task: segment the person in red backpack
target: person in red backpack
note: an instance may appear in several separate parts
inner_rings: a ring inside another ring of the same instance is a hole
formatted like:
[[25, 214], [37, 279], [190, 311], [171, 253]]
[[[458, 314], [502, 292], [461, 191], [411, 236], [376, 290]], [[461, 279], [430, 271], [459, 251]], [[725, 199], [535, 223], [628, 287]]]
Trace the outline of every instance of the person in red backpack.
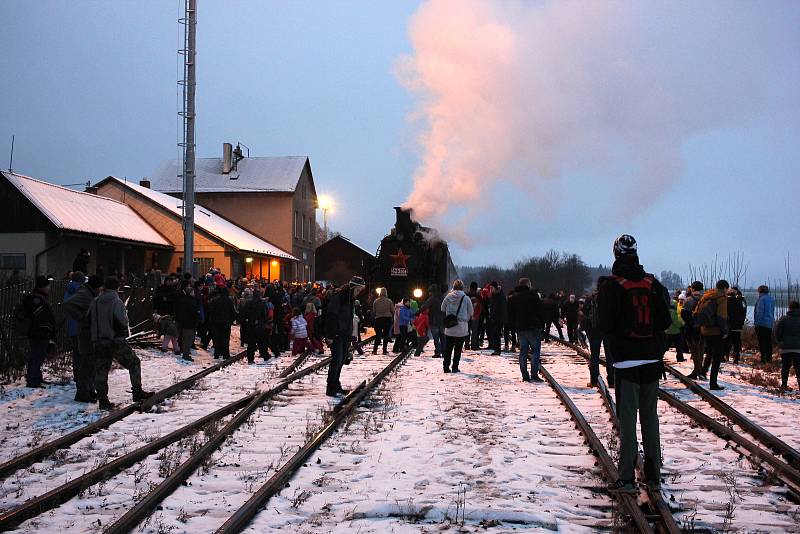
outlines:
[[665, 330], [672, 324], [668, 306], [669, 294], [653, 275], [645, 272], [638, 259], [636, 239], [629, 235], [621, 235], [615, 242], [613, 248], [615, 259], [612, 269], [612, 275], [599, 279], [597, 300], [599, 326], [614, 357], [616, 395], [620, 437], [618, 479], [614, 484], [614, 490], [630, 493], [638, 492], [634, 480], [634, 468], [638, 454], [637, 433], [637, 411], [641, 423], [644, 458], [644, 473], [647, 485], [652, 488], [660, 488], [661, 455], [659, 425], [657, 409], [658, 383], [662, 373], [662, 360], [665, 349]]
[[423, 351], [425, 346], [427, 343], [429, 338], [428, 333], [429, 328], [430, 308], [426, 308], [414, 319], [413, 324], [417, 337], [415, 356], [420, 356]]

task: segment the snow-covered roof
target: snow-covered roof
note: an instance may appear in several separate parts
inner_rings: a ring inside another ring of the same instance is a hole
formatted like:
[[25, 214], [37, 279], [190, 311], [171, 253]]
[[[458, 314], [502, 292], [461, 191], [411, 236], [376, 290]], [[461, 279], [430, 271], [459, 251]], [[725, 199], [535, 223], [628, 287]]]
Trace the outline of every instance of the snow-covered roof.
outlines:
[[[288, 156], [284, 157], [253, 157], [239, 160], [234, 171], [223, 175], [222, 158], [200, 158], [195, 161], [195, 192], [294, 192], [303, 169], [308, 160], [308, 156]], [[179, 176], [180, 162], [176, 160], [164, 162], [159, 169], [149, 177], [152, 188], [158, 191], [173, 193], [182, 191], [182, 180]]]
[[172, 248], [171, 244], [128, 205], [102, 196], [81, 192], [12, 172], [2, 171], [2, 175], [28, 199], [39, 211], [59, 229], [125, 240], [131, 242], [155, 245]]
[[[272, 256], [297, 261], [294, 256], [273, 244], [253, 234], [201, 205], [195, 204], [194, 222], [196, 227], [239, 250]], [[106, 180], [112, 180], [143, 196], [177, 216], [182, 216], [182, 200], [152, 189], [111, 176]]]

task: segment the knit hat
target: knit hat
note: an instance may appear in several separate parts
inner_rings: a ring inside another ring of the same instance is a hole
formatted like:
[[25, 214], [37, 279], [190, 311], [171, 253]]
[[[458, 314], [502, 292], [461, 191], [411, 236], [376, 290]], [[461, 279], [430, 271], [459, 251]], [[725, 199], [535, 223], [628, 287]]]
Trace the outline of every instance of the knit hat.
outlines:
[[39, 289], [41, 288], [48, 287], [50, 284], [51, 278], [44, 276], [41, 275], [36, 277], [35, 282], [35, 289]]
[[613, 246], [613, 250], [615, 258], [619, 258], [623, 256], [635, 256], [637, 253], [637, 244], [635, 238], [632, 236], [627, 234], [623, 234], [616, 239]]
[[363, 278], [359, 276], [353, 276], [348, 284], [352, 287], [364, 287], [366, 284]]
[[74, 271], [69, 279], [74, 282], [79, 282], [83, 283], [86, 279], [86, 277], [84, 273], [80, 271]]
[[101, 278], [99, 276], [95, 275], [91, 275], [88, 279], [88, 284], [91, 288], [96, 289], [103, 286], [103, 282]]

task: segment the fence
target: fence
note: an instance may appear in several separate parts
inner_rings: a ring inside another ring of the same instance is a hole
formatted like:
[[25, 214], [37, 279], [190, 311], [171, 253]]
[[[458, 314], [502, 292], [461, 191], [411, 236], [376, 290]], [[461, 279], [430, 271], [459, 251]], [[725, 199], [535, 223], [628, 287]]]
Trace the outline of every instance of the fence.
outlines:
[[[29, 348], [27, 338], [24, 332], [16, 332], [14, 328], [13, 311], [16, 305], [25, 295], [33, 290], [33, 281], [27, 281], [0, 289], [0, 381], [5, 382], [14, 380], [24, 375]], [[64, 293], [69, 282], [64, 280], [53, 280], [50, 284], [48, 299], [56, 318], [56, 330], [55, 349], [48, 356], [47, 365], [58, 368], [67, 368], [71, 366], [72, 340], [67, 336], [66, 325], [62, 307]], [[126, 305], [131, 326], [139, 325], [140, 329], [148, 321], [152, 311], [152, 290], [144, 285], [139, 284], [121, 291], [121, 296]]]

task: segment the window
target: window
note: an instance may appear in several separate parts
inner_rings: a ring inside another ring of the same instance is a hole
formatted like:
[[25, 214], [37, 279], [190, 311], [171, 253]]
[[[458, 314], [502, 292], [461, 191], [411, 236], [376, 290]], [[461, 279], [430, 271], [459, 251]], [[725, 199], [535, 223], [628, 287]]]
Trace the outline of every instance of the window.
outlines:
[[295, 211], [294, 226], [294, 237], [300, 239], [302, 236], [301, 232], [300, 234], [301, 229], [300, 216], [299, 211]]
[[302, 222], [301, 231], [301, 239], [305, 240], [306, 232], [306, 219], [305, 215], [301, 215], [301, 224]]
[[26, 268], [26, 256], [23, 252], [22, 254], [4, 254], [0, 255], [0, 269], [6, 269], [10, 270], [17, 269], [23, 272]]
[[[196, 271], [195, 275], [200, 276], [205, 276], [213, 266], [213, 258], [194, 258], [194, 264]], [[182, 268], [183, 267], [184, 259], [183, 257], [178, 257], [178, 266]]]

